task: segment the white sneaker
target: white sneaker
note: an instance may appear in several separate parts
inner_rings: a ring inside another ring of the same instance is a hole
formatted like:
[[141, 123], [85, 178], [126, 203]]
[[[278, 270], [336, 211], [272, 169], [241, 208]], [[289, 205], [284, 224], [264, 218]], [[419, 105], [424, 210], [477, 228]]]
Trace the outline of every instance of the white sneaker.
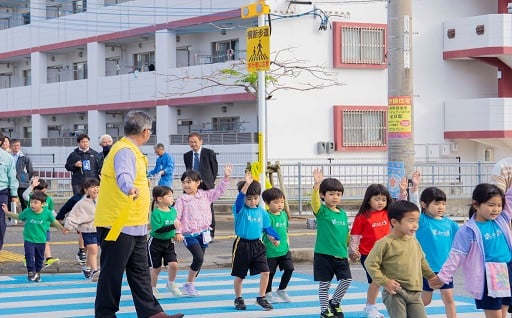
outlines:
[[275, 301], [275, 299], [272, 293], [273, 292], [269, 292], [265, 294], [265, 297], [269, 303], [274, 303]]
[[276, 292], [276, 295], [280, 298], [285, 302], [291, 302], [291, 300], [286, 290], [279, 290], [279, 288]]
[[365, 316], [368, 318], [384, 318], [384, 316], [383, 314], [379, 312], [377, 305], [371, 305], [367, 304], [364, 310]]
[[178, 297], [182, 296], [182, 292], [180, 290], [176, 285], [177, 284], [171, 284], [167, 283], [166, 288], [169, 292], [173, 294], [174, 297]]
[[162, 299], [162, 297], [158, 290], [158, 288], [154, 287], [152, 288], [153, 294], [153, 296], [157, 299]]

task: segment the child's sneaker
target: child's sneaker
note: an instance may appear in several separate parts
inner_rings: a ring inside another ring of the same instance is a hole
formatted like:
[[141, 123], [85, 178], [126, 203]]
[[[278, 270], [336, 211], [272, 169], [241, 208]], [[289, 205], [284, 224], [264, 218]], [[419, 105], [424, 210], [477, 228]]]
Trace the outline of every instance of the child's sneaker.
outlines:
[[368, 318], [384, 318], [384, 315], [378, 311], [378, 309], [377, 305], [374, 304], [374, 305], [367, 304], [364, 310], [365, 316]]
[[256, 300], [256, 305], [258, 305], [263, 308], [262, 309], [266, 311], [274, 309], [273, 308], [273, 306], [269, 303], [265, 297], [257, 297]]
[[160, 300], [158, 299], [162, 299], [161, 294], [159, 292], [157, 287], [152, 287], [153, 297], [154, 295], [155, 299]]
[[33, 281], [35, 274], [35, 272], [28, 272], [28, 279], [29, 281]]
[[54, 264], [56, 264], [60, 262], [60, 259], [58, 258], [49, 257], [47, 258], [46, 259], [44, 263], [44, 268], [48, 268], [50, 266]]
[[344, 316], [341, 306], [339, 303], [337, 305], [332, 299], [330, 300], [329, 301], [329, 306], [332, 313], [333, 313], [334, 317], [339, 317], [343, 318]]
[[327, 308], [327, 309], [321, 312], [320, 317], [323, 318], [333, 318], [335, 317], [333, 313], [332, 312], [330, 307]]
[[285, 290], [279, 290], [279, 288], [276, 292], [276, 295], [280, 298], [285, 302], [291, 302], [291, 300], [288, 294]]
[[93, 282], [97, 282], [99, 280], [100, 272], [99, 270], [93, 270], [90, 277], [91, 277], [91, 281]]
[[174, 297], [178, 297], [182, 296], [182, 292], [180, 290], [176, 285], [177, 284], [171, 284], [167, 283], [166, 285], [166, 289], [171, 293], [172, 293]]
[[241, 297], [237, 297], [234, 301], [235, 309], [238, 310], [246, 310], [246, 306], [243, 298]]
[[41, 277], [39, 272], [36, 272], [31, 280], [34, 282], [39, 282], [41, 281]]
[[86, 254], [84, 249], [79, 249], [79, 250], [76, 256], [78, 261], [79, 261], [80, 265], [85, 265], [86, 263]]
[[186, 282], [188, 283], [183, 284], [182, 293], [183, 295], [192, 296], [198, 296], [198, 292], [197, 292], [193, 283], [192, 283]]
[[272, 293], [273, 292], [269, 292], [265, 294], [265, 297], [269, 303], [274, 303], [276, 299], [274, 297]]
[[90, 268], [86, 268], [82, 270], [83, 273], [85, 278], [88, 279], [90, 279], [91, 275], [91, 270]]

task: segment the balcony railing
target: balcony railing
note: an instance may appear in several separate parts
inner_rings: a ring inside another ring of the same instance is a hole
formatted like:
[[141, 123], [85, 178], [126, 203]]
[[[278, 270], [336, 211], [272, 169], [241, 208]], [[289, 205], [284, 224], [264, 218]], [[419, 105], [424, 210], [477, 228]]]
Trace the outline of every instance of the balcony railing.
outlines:
[[[205, 144], [254, 144], [258, 142], [258, 133], [232, 132], [230, 133], [201, 133], [201, 136]], [[170, 145], [188, 145], [188, 134], [184, 135], [170, 135]]]

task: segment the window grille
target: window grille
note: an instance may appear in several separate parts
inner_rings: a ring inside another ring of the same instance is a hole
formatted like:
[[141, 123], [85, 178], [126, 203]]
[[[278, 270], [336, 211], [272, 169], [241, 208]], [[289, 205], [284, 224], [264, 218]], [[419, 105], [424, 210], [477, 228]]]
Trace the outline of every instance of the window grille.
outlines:
[[347, 64], [381, 64], [385, 63], [385, 31], [383, 28], [367, 27], [342, 26], [341, 41], [341, 62]]
[[346, 107], [341, 109], [339, 116], [336, 116], [337, 120], [336, 125], [340, 125], [341, 140], [339, 140], [342, 148], [359, 147], [367, 148], [378, 147], [387, 147], [387, 126], [386, 128], [387, 120], [386, 110], [382, 108], [374, 109], [369, 108], [365, 109], [349, 107]]

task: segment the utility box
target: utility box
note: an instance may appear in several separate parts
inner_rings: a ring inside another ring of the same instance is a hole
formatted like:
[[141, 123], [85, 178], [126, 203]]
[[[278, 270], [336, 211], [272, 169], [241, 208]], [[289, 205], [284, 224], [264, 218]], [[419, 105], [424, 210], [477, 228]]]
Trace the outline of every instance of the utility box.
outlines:
[[318, 154], [325, 154], [327, 150], [326, 147], [326, 143], [324, 142], [317, 142], [317, 150]]
[[335, 146], [334, 142], [325, 142], [326, 146], [326, 153], [331, 154], [332, 152], [333, 154], [335, 150]]

